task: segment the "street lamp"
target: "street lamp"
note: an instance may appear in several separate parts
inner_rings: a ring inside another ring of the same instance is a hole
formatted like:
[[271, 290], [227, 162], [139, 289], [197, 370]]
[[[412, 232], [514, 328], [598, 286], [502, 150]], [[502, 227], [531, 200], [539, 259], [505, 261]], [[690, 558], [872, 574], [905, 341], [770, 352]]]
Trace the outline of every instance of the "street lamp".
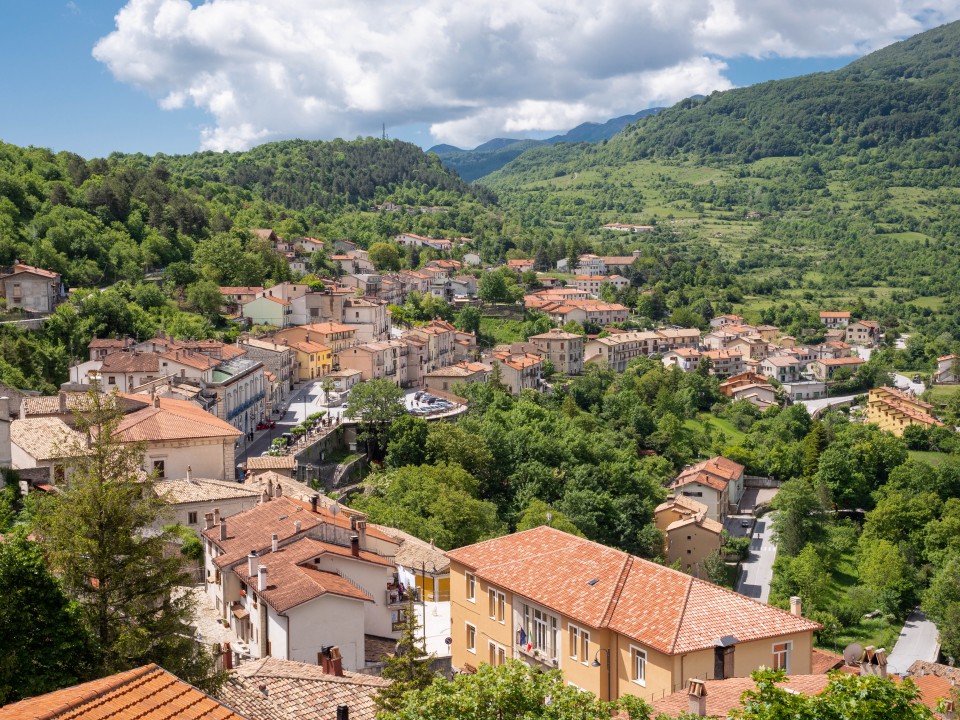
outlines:
[[598, 657], [601, 652], [606, 653], [607, 667], [607, 701], [611, 701], [611, 654], [609, 648], [599, 648], [591, 664], [592, 667], [601, 667]]

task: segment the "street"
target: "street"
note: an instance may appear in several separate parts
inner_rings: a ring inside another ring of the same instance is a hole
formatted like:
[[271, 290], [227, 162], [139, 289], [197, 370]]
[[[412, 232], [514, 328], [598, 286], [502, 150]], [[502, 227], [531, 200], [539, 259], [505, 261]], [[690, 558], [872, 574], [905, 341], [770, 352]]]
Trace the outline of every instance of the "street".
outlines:
[[769, 515], [757, 520], [753, 529], [753, 537], [748, 558], [742, 562], [736, 588], [736, 592], [748, 597], [764, 602], [768, 601], [773, 571], [773, 565], [776, 555], [776, 546], [773, 542], [771, 516]]
[[[925, 384], [913, 382], [909, 377], [899, 374], [893, 373], [894, 384], [899, 389], [912, 392], [918, 396], [926, 390]], [[872, 348], [857, 348], [858, 355], [864, 360], [869, 361], [872, 353]], [[897, 341], [898, 350], [906, 347], [903, 343], [908, 336], [905, 336]]]
[[887, 657], [888, 666], [888, 673], [893, 674], [905, 673], [915, 660], [924, 660], [930, 662], [936, 662], [939, 654], [938, 632], [936, 627], [920, 610], [915, 610], [909, 615], [894, 647]]

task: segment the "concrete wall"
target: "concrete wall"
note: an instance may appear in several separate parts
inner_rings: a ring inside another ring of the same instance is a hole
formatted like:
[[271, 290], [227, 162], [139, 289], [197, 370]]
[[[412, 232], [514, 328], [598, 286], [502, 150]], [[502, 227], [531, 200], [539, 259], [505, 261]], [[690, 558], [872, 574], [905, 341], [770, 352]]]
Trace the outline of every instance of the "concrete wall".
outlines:
[[[331, 595], [326, 595], [287, 611], [290, 625], [290, 660], [314, 664], [318, 664], [318, 655], [324, 645], [334, 645], [339, 647], [343, 660], [343, 669], [353, 671], [363, 668], [365, 662], [364, 649], [364, 626], [362, 618], [362, 601]], [[271, 634], [274, 655], [278, 657], [278, 642], [282, 638], [285, 652], [286, 634], [278, 628], [276, 641]], [[281, 618], [277, 624], [282, 625], [286, 621]]]
[[164, 477], [168, 479], [185, 478], [188, 474], [187, 466], [191, 468], [190, 472], [194, 477], [227, 480], [234, 479], [235, 470], [232, 461], [228, 464], [227, 459], [234, 456], [234, 438], [213, 438], [205, 440], [199, 439], [188, 441], [174, 441], [161, 443], [157, 442], [150, 443], [145, 454], [144, 467], [148, 473], [153, 470], [154, 462], [162, 460], [164, 464]]

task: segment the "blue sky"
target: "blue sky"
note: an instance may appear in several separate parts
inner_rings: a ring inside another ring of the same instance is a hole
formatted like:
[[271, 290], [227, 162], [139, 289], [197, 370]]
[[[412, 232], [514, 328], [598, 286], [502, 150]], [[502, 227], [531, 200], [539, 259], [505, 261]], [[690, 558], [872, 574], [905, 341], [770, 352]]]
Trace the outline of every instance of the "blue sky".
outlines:
[[[848, 0], [841, 11], [813, 0], [799, 10], [769, 12], [758, 0], [729, 0], [716, 6], [700, 0], [675, 0], [670, 17], [641, 9], [634, 0], [621, 0], [620, 14], [584, 13], [581, 0], [530, 0], [519, 5], [507, 0], [398, 0], [378, 8], [372, 21], [367, 0], [209, 0], [205, 2], [181, 0], [0, 0], [0, 58], [5, 69], [0, 84], [6, 103], [0, 126], [0, 141], [76, 152], [89, 158], [114, 152], [186, 153], [201, 149], [238, 149], [285, 137], [331, 138], [378, 134], [384, 121], [389, 135], [428, 146], [444, 141], [468, 147], [493, 137], [543, 136], [561, 132], [587, 120], [600, 121], [700, 92], [839, 68], [869, 50], [960, 16], [960, 0], [939, 0], [934, 11], [920, 0]], [[655, 28], [638, 44], [638, 28]]]

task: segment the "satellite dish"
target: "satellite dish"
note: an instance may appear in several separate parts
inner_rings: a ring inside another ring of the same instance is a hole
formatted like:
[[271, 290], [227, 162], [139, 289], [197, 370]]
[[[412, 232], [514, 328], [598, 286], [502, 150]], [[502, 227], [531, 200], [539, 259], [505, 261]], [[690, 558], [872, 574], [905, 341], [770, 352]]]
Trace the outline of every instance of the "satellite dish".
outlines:
[[863, 653], [863, 647], [857, 643], [851, 643], [843, 650], [843, 657], [846, 665], [853, 666], [858, 665]]

